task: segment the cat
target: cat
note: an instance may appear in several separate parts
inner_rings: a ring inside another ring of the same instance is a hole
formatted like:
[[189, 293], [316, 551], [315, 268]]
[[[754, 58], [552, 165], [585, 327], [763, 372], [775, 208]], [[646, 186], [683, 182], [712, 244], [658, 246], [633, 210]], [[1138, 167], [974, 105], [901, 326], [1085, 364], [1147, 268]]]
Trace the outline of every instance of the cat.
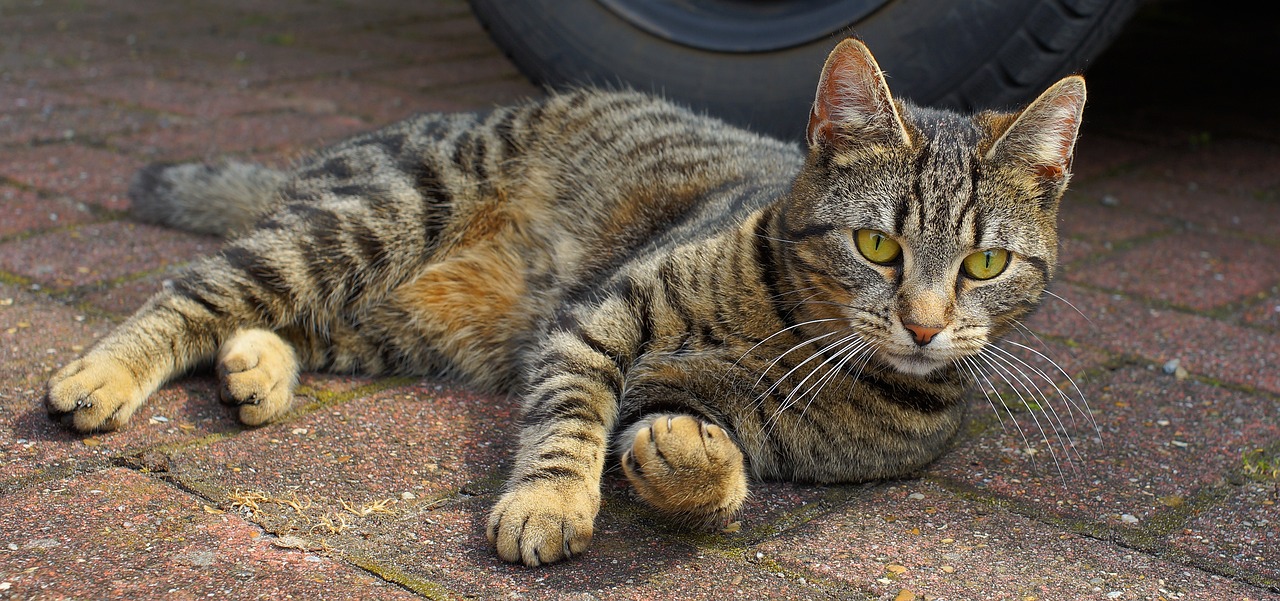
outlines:
[[1072, 75], [1056, 83], [1020, 112], [964, 115], [896, 101], [867, 46], [850, 38], [837, 45], [822, 68], [803, 149], [798, 144], [765, 138], [638, 92], [579, 89], [484, 113], [422, 115], [337, 144], [286, 172], [241, 163], [154, 165], [140, 172], [131, 187], [134, 213], [143, 220], [231, 236], [222, 251], [193, 265], [108, 336], [50, 378], [45, 401], [50, 415], [83, 432], [121, 427], [158, 386], [195, 365], [214, 362], [224, 398], [247, 425], [263, 424], [287, 412], [298, 370], [451, 376], [484, 390], [520, 394], [524, 411], [514, 468], [487, 522], [487, 535], [500, 558], [536, 567], [582, 554], [591, 540], [605, 464], [618, 465], [641, 499], [677, 519], [715, 523], [736, 514], [748, 494], [748, 478], [851, 483], [912, 474], [945, 451], [965, 416], [963, 392], [976, 356], [1038, 306], [1056, 265], [1056, 213], [1067, 183], [1085, 98], [1084, 79]]

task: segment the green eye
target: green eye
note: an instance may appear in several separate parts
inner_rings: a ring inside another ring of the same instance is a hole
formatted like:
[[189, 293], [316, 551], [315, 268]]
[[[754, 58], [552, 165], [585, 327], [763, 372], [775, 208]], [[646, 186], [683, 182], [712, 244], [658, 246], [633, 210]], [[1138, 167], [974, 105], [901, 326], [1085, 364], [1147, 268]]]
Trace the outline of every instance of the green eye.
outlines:
[[855, 231], [855, 240], [858, 250], [869, 260], [875, 263], [884, 265], [894, 262], [901, 254], [901, 246], [885, 233], [877, 230], [865, 229]]
[[962, 264], [965, 275], [976, 280], [988, 280], [1000, 275], [1005, 269], [1009, 262], [1009, 251], [1002, 249], [991, 249], [973, 253], [965, 257]]

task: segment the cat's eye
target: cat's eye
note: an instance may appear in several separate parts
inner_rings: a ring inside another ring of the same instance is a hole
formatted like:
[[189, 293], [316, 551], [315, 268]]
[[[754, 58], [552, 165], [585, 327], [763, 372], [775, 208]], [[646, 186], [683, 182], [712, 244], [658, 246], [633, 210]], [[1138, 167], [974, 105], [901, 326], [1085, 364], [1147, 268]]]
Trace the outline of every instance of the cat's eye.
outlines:
[[964, 274], [975, 280], [988, 280], [1000, 275], [1005, 269], [1009, 262], [1009, 251], [1002, 249], [990, 249], [973, 253], [965, 257], [962, 263]]
[[872, 262], [883, 265], [892, 263], [898, 259], [901, 254], [901, 246], [885, 233], [877, 230], [867, 229], [860, 229], [855, 232], [855, 243], [862, 255]]

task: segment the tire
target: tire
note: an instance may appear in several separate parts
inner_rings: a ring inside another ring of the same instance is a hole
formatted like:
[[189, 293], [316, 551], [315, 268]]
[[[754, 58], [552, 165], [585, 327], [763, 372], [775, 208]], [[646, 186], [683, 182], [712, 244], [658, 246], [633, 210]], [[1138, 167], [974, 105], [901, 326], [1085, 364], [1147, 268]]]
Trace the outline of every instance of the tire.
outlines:
[[[922, 104], [968, 110], [1014, 106], [1029, 101], [1060, 76], [1080, 71], [1110, 42], [1137, 7], [1137, 0], [1000, 0], [980, 2], [945, 0], [861, 0], [875, 10], [851, 23], [808, 33], [808, 39], [778, 39], [772, 48], [730, 48], [732, 36], [706, 41], [695, 26], [683, 34], [666, 32], [618, 9], [657, 0], [470, 0], [473, 11], [495, 41], [530, 79], [553, 88], [591, 85], [649, 90], [760, 132], [795, 140], [803, 135], [818, 76], [828, 51], [842, 38], [854, 34], [873, 50], [896, 96]], [[669, 5], [748, 5], [744, 0], [686, 0]], [[703, 15], [708, 31], [728, 27], [718, 15]], [[822, 4], [803, 0], [774, 1], [802, 7]]]

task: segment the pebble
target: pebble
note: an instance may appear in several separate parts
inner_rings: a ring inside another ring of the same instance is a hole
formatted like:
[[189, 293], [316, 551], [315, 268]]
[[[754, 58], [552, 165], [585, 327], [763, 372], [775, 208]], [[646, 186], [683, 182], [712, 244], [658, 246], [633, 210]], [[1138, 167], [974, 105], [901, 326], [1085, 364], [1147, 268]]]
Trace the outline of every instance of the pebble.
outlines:
[[1126, 523], [1133, 524], [1139, 523], [1139, 519], [1135, 516], [1130, 514], [1122, 514], [1120, 517], [1121, 521]]
[[402, 500], [406, 500], [407, 501], [412, 500], [416, 498], [415, 494], [411, 492], [403, 492], [400, 496]]
[[945, 573], [950, 574], [955, 572], [955, 568], [953, 566], [947, 565], [943, 565], [939, 568]]
[[908, 498], [914, 500], [921, 500], [925, 499], [925, 495], [921, 493], [917, 492], [909, 495]]
[[918, 598], [913, 592], [907, 589], [903, 589], [895, 596], [894, 601], [914, 601]]
[[1164, 373], [1168, 375], [1174, 375], [1176, 371], [1180, 365], [1180, 359], [1175, 358], [1164, 363], [1162, 368]]
[[1119, 199], [1115, 195], [1107, 194], [1102, 197], [1101, 201], [1100, 201], [1102, 205], [1110, 207], [1118, 206], [1120, 203]]

